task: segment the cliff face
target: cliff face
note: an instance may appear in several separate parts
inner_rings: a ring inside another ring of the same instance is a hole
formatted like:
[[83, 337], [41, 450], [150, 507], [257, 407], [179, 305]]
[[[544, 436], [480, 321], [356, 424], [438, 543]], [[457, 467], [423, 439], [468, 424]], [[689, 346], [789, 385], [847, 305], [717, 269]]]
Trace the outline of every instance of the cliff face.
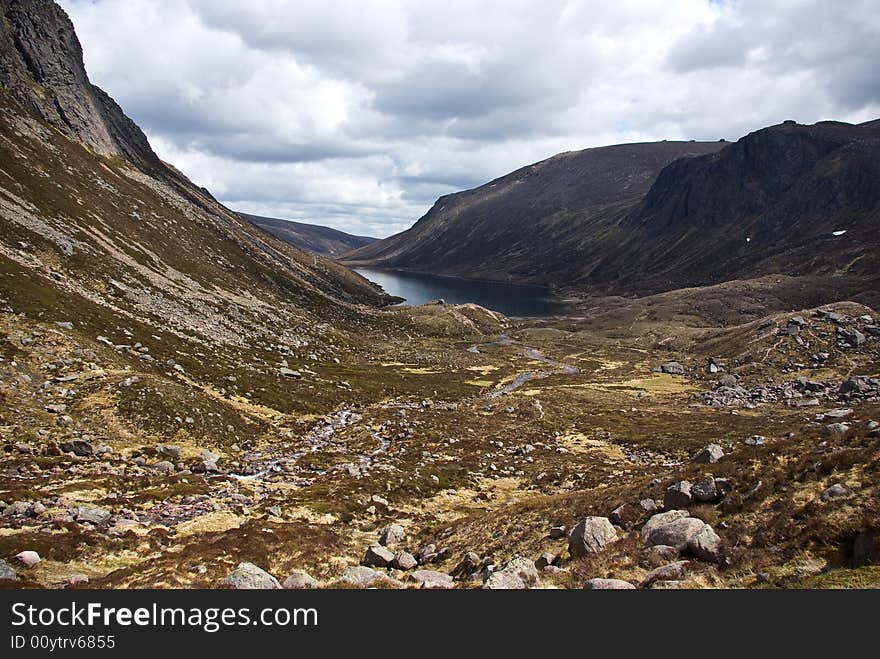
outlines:
[[143, 133], [124, 113], [111, 97], [89, 82], [83, 65], [82, 50], [70, 19], [56, 3], [43, 0], [0, 0], [0, 10], [4, 18], [0, 21], [0, 85], [7, 88], [18, 102], [67, 135], [81, 142], [97, 154], [121, 156], [142, 167], [153, 168], [160, 164]]
[[751, 133], [718, 154], [678, 161], [664, 169], [638, 209], [628, 215], [620, 224], [621, 241], [610, 246], [603, 260], [586, 275], [591, 283], [614, 289], [624, 280], [651, 291], [716, 283], [768, 274], [854, 276], [866, 282], [852, 290], [854, 295], [870, 288], [880, 270], [880, 128], [877, 121], [859, 125], [824, 122], [809, 126], [786, 123]]

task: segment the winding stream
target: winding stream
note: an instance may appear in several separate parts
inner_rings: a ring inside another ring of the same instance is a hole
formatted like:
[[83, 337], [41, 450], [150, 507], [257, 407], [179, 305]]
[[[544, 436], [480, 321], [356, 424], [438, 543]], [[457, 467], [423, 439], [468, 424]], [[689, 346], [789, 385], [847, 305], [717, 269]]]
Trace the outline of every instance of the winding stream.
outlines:
[[468, 352], [480, 354], [480, 348], [517, 345], [522, 346], [524, 356], [531, 360], [541, 362], [555, 368], [555, 370], [526, 371], [517, 375], [514, 380], [500, 389], [490, 392], [486, 397], [494, 399], [510, 393], [530, 381], [545, 378], [551, 375], [572, 375], [580, 373], [580, 368], [549, 358], [536, 348], [519, 344], [507, 335], [502, 334], [493, 342], [472, 345], [468, 348]]
[[[242, 460], [258, 471], [247, 474], [227, 474], [227, 476], [243, 481], [261, 480], [275, 474], [292, 473], [300, 459], [307, 455], [324, 449], [333, 443], [338, 432], [360, 421], [362, 417], [348, 407], [333, 414], [323, 423], [316, 426], [302, 437], [302, 441], [308, 448], [285, 454], [289, 444], [272, 447], [267, 451], [257, 451], [242, 456]], [[491, 342], [472, 345], [467, 350], [471, 353], [479, 354], [481, 348], [515, 346], [521, 346], [525, 358], [543, 363], [553, 369], [520, 372], [508, 385], [487, 394], [487, 398], [494, 399], [510, 393], [531, 381], [545, 378], [551, 375], [573, 375], [581, 372], [577, 367], [549, 358], [536, 348], [516, 342], [505, 333]], [[353, 468], [364, 469], [370, 467], [378, 456], [388, 451], [392, 441], [377, 431], [370, 430], [372, 437], [378, 444], [378, 448], [368, 453], [358, 453], [352, 461], [333, 465], [329, 470], [311, 472], [318, 476], [324, 476], [328, 471]]]

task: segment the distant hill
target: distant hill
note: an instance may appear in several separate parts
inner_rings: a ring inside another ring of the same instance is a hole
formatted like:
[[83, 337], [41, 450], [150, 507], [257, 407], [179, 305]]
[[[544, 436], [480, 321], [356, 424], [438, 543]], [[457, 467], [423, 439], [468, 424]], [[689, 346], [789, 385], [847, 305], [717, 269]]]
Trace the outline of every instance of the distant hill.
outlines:
[[279, 238], [299, 247], [330, 257], [337, 257], [351, 251], [375, 242], [376, 238], [352, 235], [332, 228], [280, 219], [259, 216], [243, 213], [238, 213], [241, 217], [260, 227]]

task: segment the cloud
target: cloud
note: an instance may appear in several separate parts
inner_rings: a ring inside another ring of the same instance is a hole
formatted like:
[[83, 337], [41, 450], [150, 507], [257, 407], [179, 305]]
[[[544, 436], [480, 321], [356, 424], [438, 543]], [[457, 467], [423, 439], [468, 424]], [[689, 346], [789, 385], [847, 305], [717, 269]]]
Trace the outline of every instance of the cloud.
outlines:
[[880, 16], [874, 0], [855, 0], [845, 5], [809, 0], [618, 0], [614, 3], [555, 0], [454, 0], [415, 2], [400, 0], [126, 0], [60, 0], [77, 27], [91, 79], [114, 96], [147, 133], [158, 152], [230, 206], [240, 210], [324, 224], [356, 233], [384, 236], [409, 227], [441, 195], [474, 186], [557, 152], [605, 144], [662, 139], [735, 139], [752, 130], [790, 118], [807, 123], [830, 118], [855, 122], [880, 117]]

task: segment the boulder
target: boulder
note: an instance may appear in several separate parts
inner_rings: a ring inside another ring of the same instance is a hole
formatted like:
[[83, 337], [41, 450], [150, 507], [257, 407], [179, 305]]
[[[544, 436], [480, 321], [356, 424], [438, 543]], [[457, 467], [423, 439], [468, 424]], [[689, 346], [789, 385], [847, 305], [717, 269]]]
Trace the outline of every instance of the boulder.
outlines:
[[622, 589], [635, 589], [635, 587], [632, 583], [618, 579], [593, 578], [589, 580], [584, 584], [583, 589], [611, 590]]
[[688, 548], [689, 544], [704, 527], [705, 523], [698, 519], [689, 517], [677, 519], [669, 523], [658, 527], [649, 532], [645, 540], [646, 545], [650, 546], [657, 545], [667, 545], [675, 548], [680, 551]]
[[482, 560], [478, 554], [474, 552], [467, 552], [462, 559], [454, 569], [451, 574], [455, 577], [462, 578], [475, 573], [480, 569]]
[[413, 555], [405, 551], [399, 551], [395, 553], [392, 563], [392, 567], [405, 571], [411, 570], [418, 566], [418, 562]]
[[644, 524], [641, 530], [642, 541], [646, 541], [648, 537], [654, 530], [671, 523], [677, 520], [691, 516], [687, 510], [671, 510], [666, 512], [655, 514]]
[[562, 538], [566, 536], [567, 528], [563, 525], [552, 527], [549, 532], [549, 537], [552, 539], [557, 539]]
[[175, 459], [180, 460], [182, 453], [181, 447], [172, 445], [158, 445], [155, 450], [161, 455], [169, 457]]
[[701, 502], [712, 502], [716, 500], [719, 494], [714, 477], [710, 476], [705, 479], [693, 485], [690, 491], [694, 500]]
[[294, 570], [284, 581], [282, 585], [284, 589], [293, 589], [297, 590], [302, 589], [315, 589], [319, 587], [319, 582], [306, 572], [299, 570]]
[[384, 546], [392, 546], [404, 540], [406, 536], [404, 528], [398, 524], [388, 524], [380, 533], [379, 543]]
[[175, 467], [170, 461], [164, 460], [154, 464], [153, 469], [165, 475], [173, 475], [176, 471]]
[[37, 552], [28, 550], [29, 551], [23, 551], [16, 555], [15, 558], [24, 565], [29, 568], [34, 566], [41, 562], [41, 558]]
[[[483, 585], [483, 589], [528, 589], [538, 584], [538, 572], [533, 561], [522, 557], [516, 557], [488, 575]], [[603, 520], [610, 525], [606, 518], [598, 518]]]
[[395, 557], [393, 553], [378, 543], [369, 546], [362, 560], [362, 565], [370, 567], [389, 567], [393, 561]]
[[454, 582], [452, 576], [445, 573], [433, 570], [416, 570], [407, 576], [407, 582], [415, 584], [424, 589], [450, 589], [454, 588]]
[[661, 365], [661, 371], [666, 374], [680, 375], [684, 375], [686, 371], [683, 365], [675, 361], [671, 361], [673, 362], [668, 362]]
[[575, 558], [602, 551], [608, 544], [617, 540], [617, 534], [609, 519], [602, 517], [587, 517], [579, 522], [571, 531], [568, 538], [568, 547], [570, 555]]
[[685, 480], [674, 483], [668, 487], [664, 495], [664, 508], [667, 510], [686, 508], [693, 503], [693, 499], [691, 491], [691, 483]]
[[694, 462], [700, 464], [714, 464], [724, 456], [723, 448], [716, 444], [710, 444], [701, 450], [694, 458]]
[[79, 439], [61, 443], [61, 449], [66, 453], [73, 453], [78, 456], [82, 457], [86, 457], [94, 455], [94, 447], [90, 442], [80, 439]]
[[0, 581], [17, 581], [19, 578], [15, 569], [11, 566], [4, 560], [0, 558]]
[[367, 567], [361, 566], [348, 566], [343, 572], [341, 579], [344, 583], [357, 587], [365, 588], [369, 587], [382, 578], [381, 574]]
[[281, 586], [277, 579], [252, 563], [247, 562], [243, 562], [238, 565], [236, 569], [223, 580], [223, 585], [233, 589], [249, 590], [280, 589]]
[[721, 563], [723, 559], [722, 548], [722, 540], [710, 525], [704, 523], [698, 533], [688, 540], [687, 549], [692, 555], [701, 560], [714, 563]]
[[108, 522], [113, 513], [102, 508], [86, 505], [81, 505], [75, 509], [73, 514], [76, 521], [82, 523], [90, 523], [96, 525], [100, 525]]

